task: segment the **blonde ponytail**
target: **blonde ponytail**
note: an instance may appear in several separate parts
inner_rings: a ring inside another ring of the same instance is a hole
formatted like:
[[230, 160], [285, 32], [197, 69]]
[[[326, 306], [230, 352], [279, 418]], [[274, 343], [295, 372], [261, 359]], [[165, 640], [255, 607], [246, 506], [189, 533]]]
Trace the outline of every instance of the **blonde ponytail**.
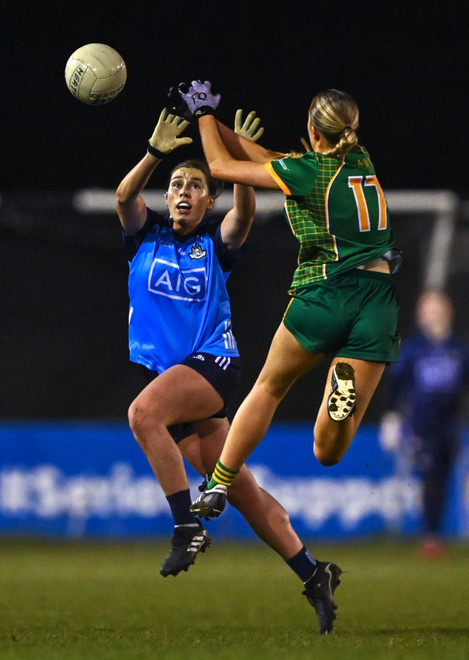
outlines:
[[330, 156], [341, 158], [358, 145], [359, 109], [355, 101], [347, 93], [334, 89], [328, 89], [316, 95], [311, 103], [309, 111], [309, 118], [312, 125], [324, 135], [326, 139], [334, 145], [331, 149], [323, 153]]

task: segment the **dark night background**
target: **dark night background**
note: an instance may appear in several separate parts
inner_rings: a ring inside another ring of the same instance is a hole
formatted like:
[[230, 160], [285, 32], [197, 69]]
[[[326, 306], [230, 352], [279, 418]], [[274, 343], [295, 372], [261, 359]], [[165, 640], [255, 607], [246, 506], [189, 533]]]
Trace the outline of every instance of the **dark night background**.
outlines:
[[[211, 79], [214, 90], [223, 94], [218, 116], [231, 125], [236, 108], [255, 109], [266, 127], [262, 143], [277, 150], [300, 150], [309, 102], [316, 92], [329, 86], [344, 89], [358, 101], [361, 109], [361, 141], [370, 151], [384, 190], [449, 189], [468, 199], [466, 159], [468, 150], [467, 64], [469, 60], [467, 2], [417, 2], [317, 1], [274, 4], [267, 2], [165, 2], [140, 0], [130, 3], [51, 1], [39, 3], [4, 0], [1, 6], [2, 162], [0, 222], [2, 307], [0, 335], [2, 393], [0, 399], [0, 418], [124, 418], [128, 404], [141, 386], [138, 373], [128, 364], [126, 337], [126, 264], [116, 216], [81, 216], [72, 210], [69, 195], [81, 188], [113, 189], [143, 154], [170, 85], [196, 78]], [[267, 225], [260, 223], [253, 232], [244, 259], [232, 276], [234, 326], [245, 362], [245, 378], [241, 398], [258, 372], [286, 302], [286, 292], [295, 262], [295, 245], [280, 211]], [[88, 107], [75, 100], [66, 88], [63, 73], [68, 56], [79, 46], [96, 41], [114, 46], [125, 59], [128, 71], [127, 86], [115, 102], [99, 107]], [[421, 284], [419, 273], [429, 222], [414, 219], [395, 222], [396, 237], [406, 243], [409, 256], [399, 285], [404, 304], [403, 331], [412, 329], [411, 307]], [[313, 419], [324, 380], [317, 374], [306, 377], [279, 410], [279, 418]], [[463, 268], [451, 274], [451, 291], [458, 296], [457, 323], [464, 330], [467, 304], [467, 274]], [[171, 164], [200, 153], [196, 130], [190, 129], [195, 144], [172, 155], [149, 186], [163, 187]], [[465, 245], [465, 220], [459, 219], [460, 245]], [[379, 414], [379, 395], [369, 417]]]

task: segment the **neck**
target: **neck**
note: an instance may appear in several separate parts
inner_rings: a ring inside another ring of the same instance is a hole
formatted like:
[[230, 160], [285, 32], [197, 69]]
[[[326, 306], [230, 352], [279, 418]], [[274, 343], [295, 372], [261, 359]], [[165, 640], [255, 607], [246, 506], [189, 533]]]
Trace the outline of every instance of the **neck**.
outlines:
[[324, 153], [332, 149], [334, 145], [321, 134], [319, 132], [319, 137], [312, 140], [311, 143], [314, 152]]

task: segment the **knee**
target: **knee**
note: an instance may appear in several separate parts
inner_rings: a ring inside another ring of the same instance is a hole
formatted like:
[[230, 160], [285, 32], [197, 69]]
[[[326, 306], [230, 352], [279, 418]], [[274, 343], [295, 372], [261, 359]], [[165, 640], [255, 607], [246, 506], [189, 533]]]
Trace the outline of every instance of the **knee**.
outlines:
[[143, 446], [145, 443], [145, 439], [148, 434], [148, 430], [152, 425], [154, 426], [157, 422], [153, 415], [152, 416], [144, 405], [143, 405], [136, 399], [130, 406], [128, 412], [128, 419], [130, 428], [135, 438], [139, 444]]
[[130, 428], [133, 434], [137, 441], [138, 441], [141, 434], [141, 420], [142, 416], [141, 414], [141, 410], [135, 400], [130, 406], [128, 410], [128, 420]]
[[342, 458], [342, 454], [338, 454], [337, 450], [332, 450], [321, 447], [315, 440], [313, 447], [314, 456], [318, 461], [321, 465], [328, 467], [333, 466], [339, 463]]

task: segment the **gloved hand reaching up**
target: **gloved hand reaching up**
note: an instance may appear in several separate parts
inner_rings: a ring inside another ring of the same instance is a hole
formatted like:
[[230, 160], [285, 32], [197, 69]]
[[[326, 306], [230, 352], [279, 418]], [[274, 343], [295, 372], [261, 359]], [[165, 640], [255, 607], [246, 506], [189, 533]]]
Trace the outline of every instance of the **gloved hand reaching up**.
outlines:
[[158, 122], [151, 137], [150, 137], [147, 150], [153, 157], [161, 159], [165, 155], [179, 147], [185, 145], [192, 143], [192, 138], [188, 137], [179, 137], [182, 132], [189, 126], [189, 122], [181, 117], [169, 113], [165, 107], [160, 114]]
[[198, 119], [200, 117], [207, 114], [213, 114], [221, 99], [219, 94], [214, 95], [211, 90], [211, 83], [208, 81], [203, 82], [199, 80], [194, 80], [188, 88], [186, 83], [179, 83], [178, 89], [181, 97], [194, 117]]
[[255, 143], [262, 135], [265, 129], [260, 124], [261, 121], [259, 117], [256, 117], [256, 111], [250, 111], [243, 123], [242, 119], [243, 109], [237, 109], [235, 117], [234, 129], [235, 133]]

